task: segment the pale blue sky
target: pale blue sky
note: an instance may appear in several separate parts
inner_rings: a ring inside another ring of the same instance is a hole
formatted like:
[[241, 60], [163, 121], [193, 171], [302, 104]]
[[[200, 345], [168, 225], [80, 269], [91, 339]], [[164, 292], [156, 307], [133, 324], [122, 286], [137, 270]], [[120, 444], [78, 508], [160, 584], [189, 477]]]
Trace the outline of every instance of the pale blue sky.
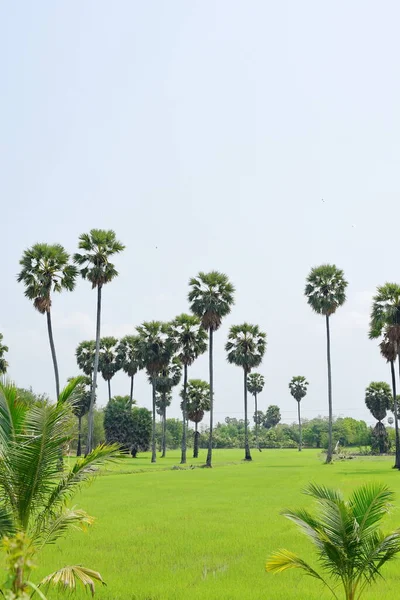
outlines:
[[[310, 311], [303, 297], [304, 281], [311, 267], [329, 260], [343, 269], [349, 281], [348, 302], [332, 319], [334, 413], [370, 419], [364, 405], [364, 389], [371, 380], [388, 379], [390, 374], [375, 344], [367, 339], [368, 312], [375, 287], [387, 280], [400, 281], [398, 232], [399, 204], [400, 122], [399, 36], [400, 4], [396, 1], [258, 1], [216, 0], [23, 2], [0, 3], [1, 115], [2, 282], [0, 328], [9, 347], [10, 375], [21, 385], [52, 394], [54, 385], [45, 321], [26, 300], [15, 276], [22, 250], [37, 241], [62, 243], [73, 253], [79, 234], [93, 227], [113, 228], [128, 248], [116, 261], [121, 276], [104, 290], [103, 333], [121, 336], [145, 319], [169, 319], [187, 309], [188, 279], [200, 270], [218, 269], [227, 273], [237, 288], [235, 307], [216, 336], [215, 394], [217, 419], [242, 415], [242, 376], [240, 370], [226, 364], [224, 348], [229, 325], [246, 321], [257, 323], [268, 333], [268, 351], [261, 370], [267, 381], [260, 408], [277, 402], [287, 422], [295, 418], [296, 406], [287, 389], [291, 376], [304, 373], [310, 381], [309, 394], [303, 403], [304, 417], [327, 413], [324, 321]], [[94, 336], [95, 293], [81, 280], [75, 292], [53, 298], [54, 329], [62, 381], [76, 372], [74, 352], [77, 343]], [[139, 404], [150, 406], [151, 394], [144, 374], [138, 375], [136, 393]], [[193, 366], [190, 376], [207, 378], [207, 361], [204, 357]], [[119, 373], [112, 384], [115, 393], [128, 393], [128, 380]], [[100, 382], [100, 403], [106, 400], [106, 383]], [[170, 414], [179, 415], [177, 397]]]

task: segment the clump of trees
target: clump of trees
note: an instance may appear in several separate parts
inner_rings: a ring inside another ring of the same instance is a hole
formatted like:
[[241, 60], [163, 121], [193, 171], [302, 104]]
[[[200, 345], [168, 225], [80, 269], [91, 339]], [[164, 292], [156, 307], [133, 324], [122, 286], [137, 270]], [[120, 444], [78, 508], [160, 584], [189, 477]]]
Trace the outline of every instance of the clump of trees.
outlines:
[[104, 428], [106, 441], [110, 444], [116, 443], [124, 450], [130, 452], [133, 457], [136, 457], [137, 453], [148, 451], [150, 447], [152, 428], [152, 422], [151, 413], [145, 408], [140, 408], [135, 406], [131, 406], [130, 396], [116, 396], [109, 401], [104, 411]]

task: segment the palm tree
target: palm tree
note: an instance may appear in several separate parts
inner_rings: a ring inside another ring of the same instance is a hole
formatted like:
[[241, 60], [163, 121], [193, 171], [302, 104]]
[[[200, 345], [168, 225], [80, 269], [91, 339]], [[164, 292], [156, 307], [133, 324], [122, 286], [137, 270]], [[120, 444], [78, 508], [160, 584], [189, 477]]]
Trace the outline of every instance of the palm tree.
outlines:
[[228, 339], [225, 348], [227, 355], [228, 362], [242, 368], [244, 376], [244, 422], [245, 444], [245, 460], [252, 461], [248, 437], [247, 397], [247, 378], [252, 369], [260, 365], [266, 350], [266, 334], [260, 331], [259, 326], [246, 323], [240, 325], [235, 325], [230, 328]]
[[[90, 406], [91, 390], [91, 377], [87, 376], [81, 377], [82, 381], [76, 386], [74, 394], [74, 401], [72, 405], [72, 410], [74, 414], [78, 419], [78, 432], [77, 457], [80, 457], [82, 453], [81, 443], [82, 431], [82, 419], [88, 412]], [[71, 378], [67, 381], [73, 381], [77, 378]]]
[[[172, 389], [180, 382], [182, 374], [182, 366], [178, 357], [174, 356], [169, 362], [155, 378], [155, 387], [160, 397], [158, 403], [158, 408], [162, 410], [161, 415], [163, 419], [162, 453], [162, 458], [166, 457], [166, 410], [168, 406], [170, 406], [172, 399]], [[152, 380], [150, 377], [150, 381], [152, 384]], [[156, 399], [156, 407], [157, 405], [157, 397]]]
[[144, 322], [137, 328], [138, 336], [137, 346], [138, 358], [146, 369], [152, 383], [152, 455], [151, 462], [156, 463], [156, 457], [155, 428], [156, 420], [156, 383], [157, 377], [168, 364], [173, 356], [175, 349], [175, 345], [173, 340], [170, 335], [170, 328], [169, 324], [158, 321], [152, 321], [150, 322]]
[[326, 487], [311, 484], [306, 488], [305, 493], [315, 499], [319, 510], [316, 516], [304, 509], [284, 511], [284, 516], [297, 524], [313, 543], [317, 551], [319, 563], [333, 581], [329, 582], [304, 560], [289, 550], [281, 550], [272, 555], [267, 562], [265, 570], [277, 573], [290, 569], [301, 569], [308, 575], [318, 580], [330, 590], [334, 598], [339, 599], [335, 591], [337, 583], [341, 582], [346, 600], [360, 599], [366, 587], [379, 579], [381, 568], [400, 552], [400, 534], [397, 530], [386, 536], [380, 528], [380, 523], [392, 506], [393, 494], [386, 485], [369, 483], [355, 490], [348, 501], [344, 500], [340, 492]]
[[134, 378], [138, 371], [143, 368], [143, 367], [137, 355], [137, 348], [138, 336], [133, 335], [129, 335], [122, 338], [119, 343], [117, 349], [117, 353], [119, 365], [131, 380], [130, 391], [130, 408], [132, 408], [133, 402]]
[[373, 449], [378, 450], [380, 454], [387, 452], [389, 448], [388, 437], [385, 427], [382, 421], [386, 416], [387, 410], [391, 409], [393, 402], [393, 398], [390, 387], [386, 382], [371, 382], [366, 390], [365, 401], [367, 407], [378, 422], [374, 429], [372, 445]]
[[75, 353], [78, 366], [88, 378], [89, 376], [92, 383], [95, 352], [96, 345], [95, 341], [82, 341], [77, 347]]
[[0, 375], [2, 375], [6, 374], [9, 365], [8, 364], [7, 360], [5, 359], [5, 355], [8, 351], [9, 349], [7, 346], [3, 345], [3, 334], [0, 333]]
[[[57, 404], [43, 404], [31, 405], [20, 399], [18, 389], [10, 384], [0, 384], [0, 536], [7, 553], [9, 580], [13, 598], [27, 598], [38, 588], [30, 580], [34, 557], [47, 545], [53, 544], [70, 529], [84, 528], [94, 520], [85, 512], [71, 505], [69, 501], [84, 483], [93, 479], [97, 467], [109, 459], [117, 449], [112, 446], [100, 446], [86, 457], [76, 460], [71, 469], [60, 471], [58, 466], [59, 448], [72, 439], [70, 422], [76, 389], [82, 378], [75, 378], [60, 392]], [[54, 583], [64, 589], [75, 589], [77, 582], [83, 582], [94, 593], [94, 581], [103, 581], [99, 573], [78, 565], [66, 566], [45, 577], [39, 585]]]
[[156, 391], [156, 409], [161, 418], [162, 422], [161, 450], [162, 453], [161, 458], [164, 458], [166, 455], [166, 421], [167, 423], [166, 412], [167, 408], [171, 405], [172, 401], [172, 392], [165, 392], [161, 393]]
[[290, 382], [289, 385], [290, 392], [297, 402], [298, 406], [298, 412], [299, 434], [299, 451], [303, 450], [302, 449], [302, 429], [300, 411], [300, 403], [302, 399], [306, 396], [309, 383], [304, 376], [294, 376]]
[[111, 400], [111, 380], [121, 367], [118, 359], [117, 348], [118, 340], [114, 337], [102, 337], [100, 341], [99, 364], [99, 371], [101, 372], [103, 379], [107, 382], [108, 388], [108, 399]]
[[255, 410], [254, 414], [255, 430], [256, 446], [261, 453], [261, 449], [259, 446], [258, 438], [258, 434], [259, 420], [257, 416], [258, 412], [258, 403], [257, 405], [258, 395], [263, 391], [264, 385], [264, 378], [261, 374], [257, 373], [250, 373], [247, 378], [247, 386], [248, 392], [254, 396]]
[[315, 312], [325, 316], [327, 339], [328, 392], [329, 421], [328, 438], [328, 447], [326, 463], [330, 463], [332, 460], [333, 449], [332, 438], [332, 424], [333, 420], [332, 405], [332, 387], [331, 364], [330, 339], [330, 317], [336, 312], [337, 308], [343, 305], [346, 299], [346, 289], [348, 284], [344, 277], [344, 273], [334, 265], [325, 264], [311, 270], [306, 282], [305, 293], [308, 303]]
[[75, 263], [80, 267], [81, 276], [92, 284], [92, 289], [97, 289], [96, 342], [93, 375], [91, 401], [88, 419], [88, 427], [87, 452], [91, 452], [93, 443], [94, 407], [97, 383], [97, 375], [99, 364], [101, 313], [102, 289], [104, 285], [112, 281], [118, 274], [113, 263], [110, 262], [110, 258], [114, 255], [124, 250], [125, 246], [116, 239], [115, 231], [107, 230], [92, 229], [89, 234], [82, 234], [79, 239], [79, 249], [83, 251], [82, 253], [75, 253], [74, 258]]
[[206, 465], [212, 467], [213, 420], [214, 391], [213, 374], [213, 335], [215, 331], [219, 329], [223, 318], [229, 314], [234, 303], [234, 295], [235, 289], [226, 275], [217, 271], [213, 271], [208, 273], [200, 272], [197, 277], [191, 279], [189, 283], [191, 289], [188, 296], [191, 310], [194, 314], [200, 318], [203, 328], [208, 331], [209, 337], [209, 374], [210, 396], [210, 416], [209, 441]]
[[186, 413], [186, 394], [188, 378], [188, 367], [202, 354], [207, 350], [207, 334], [201, 323], [200, 319], [194, 315], [188, 315], [183, 313], [175, 318], [171, 325], [171, 334], [177, 347], [177, 355], [183, 366], [184, 372], [183, 397], [182, 409], [183, 421], [183, 428], [181, 450], [181, 464], [186, 464], [186, 459], [187, 420], [185, 417]]
[[380, 345], [381, 355], [390, 363], [391, 369], [392, 384], [394, 407], [394, 414], [396, 449], [395, 463], [394, 468], [400, 469], [400, 439], [398, 419], [398, 409], [396, 393], [396, 385], [394, 364], [398, 356], [399, 373], [400, 375], [400, 286], [394, 283], [387, 283], [377, 288], [377, 292], [373, 299], [370, 322], [369, 338], [374, 339], [378, 338], [384, 333], [384, 337]]
[[[183, 388], [181, 392], [182, 401], [181, 406], [183, 414], [186, 414], [189, 420], [195, 423], [193, 458], [198, 458], [199, 444], [199, 438], [198, 425], [202, 420], [204, 416], [204, 413], [210, 411], [210, 387], [207, 382], [199, 379], [192, 379], [188, 381], [186, 395]], [[183, 405], [186, 398], [186, 413]]]
[[25, 284], [25, 296], [32, 301], [35, 308], [40, 314], [46, 314], [48, 334], [54, 370], [56, 389], [56, 399], [60, 394], [59, 373], [51, 321], [52, 292], [71, 291], [75, 288], [77, 268], [70, 263], [70, 256], [61, 245], [36, 244], [30, 248], [25, 250], [20, 262], [22, 268], [17, 277], [17, 281]]

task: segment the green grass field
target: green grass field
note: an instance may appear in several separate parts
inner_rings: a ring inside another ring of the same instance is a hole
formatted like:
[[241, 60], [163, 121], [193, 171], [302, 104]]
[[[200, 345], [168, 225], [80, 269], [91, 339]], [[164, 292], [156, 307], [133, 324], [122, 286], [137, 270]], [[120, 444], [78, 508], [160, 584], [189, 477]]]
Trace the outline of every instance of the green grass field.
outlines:
[[[179, 465], [179, 451], [170, 451], [166, 459], [158, 459], [157, 465], [151, 465], [148, 456], [123, 459], [82, 492], [75, 502], [96, 518], [96, 523], [87, 533], [75, 532], [58, 546], [46, 549], [35, 579], [65, 564], [80, 563], [100, 571], [107, 583], [107, 588], [97, 587], [96, 598], [107, 600], [316, 600], [330, 597], [317, 582], [297, 572], [289, 572], [278, 575], [266, 574], [264, 568], [266, 559], [271, 551], [284, 547], [300, 553], [309, 560], [311, 556], [311, 545], [295, 526], [279, 514], [282, 509], [311, 503], [300, 491], [310, 480], [339, 488], [346, 493], [364, 482], [375, 480], [387, 483], [397, 494], [396, 508], [385, 522], [386, 529], [400, 527], [400, 473], [391, 469], [393, 459], [362, 457], [326, 465], [317, 451], [273, 450], [253, 451], [253, 463], [242, 463], [243, 450], [216, 450], [214, 469], [171, 470], [174, 465]], [[366, 593], [365, 598], [382, 600], [398, 598], [400, 586], [400, 561], [395, 561], [383, 571], [386, 579]], [[204, 449], [198, 461], [189, 458], [189, 464], [202, 464], [206, 458]], [[79, 592], [78, 598], [88, 597], [84, 592]]]

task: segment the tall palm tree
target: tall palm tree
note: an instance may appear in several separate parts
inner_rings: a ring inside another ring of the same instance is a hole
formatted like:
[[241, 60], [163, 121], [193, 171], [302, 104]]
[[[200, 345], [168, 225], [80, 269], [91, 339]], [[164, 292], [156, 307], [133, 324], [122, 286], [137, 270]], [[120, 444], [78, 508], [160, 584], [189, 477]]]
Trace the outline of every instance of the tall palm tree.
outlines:
[[104, 337], [100, 339], [99, 366], [99, 371], [101, 372], [103, 379], [107, 382], [108, 388], [108, 399], [111, 400], [111, 380], [121, 367], [118, 359], [117, 348], [118, 340], [114, 337], [110, 336], [108, 337]]
[[183, 366], [184, 372], [183, 395], [183, 406], [182, 410], [183, 420], [183, 428], [181, 448], [181, 464], [186, 464], [187, 419], [185, 418], [186, 412], [186, 394], [188, 378], [188, 367], [193, 364], [194, 360], [207, 350], [207, 334], [201, 323], [200, 319], [196, 316], [183, 313], [175, 318], [171, 325], [171, 334], [177, 347], [177, 355]]
[[326, 264], [312, 269], [306, 281], [305, 294], [308, 303], [316, 314], [325, 315], [327, 339], [328, 392], [329, 421], [328, 438], [328, 447], [326, 463], [330, 463], [332, 460], [333, 449], [332, 440], [332, 424], [333, 420], [332, 403], [332, 387], [331, 364], [330, 335], [330, 317], [336, 312], [337, 308], [343, 305], [346, 299], [346, 289], [348, 284], [344, 277], [344, 273], [334, 265]]
[[235, 289], [226, 275], [217, 271], [213, 271], [208, 273], [200, 272], [197, 277], [191, 279], [189, 283], [191, 289], [188, 295], [191, 311], [200, 318], [203, 328], [209, 333], [209, 374], [210, 396], [210, 416], [209, 441], [206, 465], [212, 467], [213, 420], [214, 394], [213, 359], [213, 335], [215, 331], [219, 329], [223, 318], [229, 314], [234, 303], [234, 295]]
[[138, 357], [137, 348], [138, 336], [132, 335], [127, 335], [121, 339], [118, 345], [117, 350], [118, 361], [120, 366], [130, 379], [131, 383], [130, 388], [130, 408], [132, 408], [133, 402], [134, 378], [138, 371], [143, 368], [143, 366]]
[[188, 381], [186, 395], [183, 388], [181, 392], [182, 401], [181, 405], [182, 411], [185, 414], [183, 403], [186, 401], [186, 413], [189, 420], [195, 423], [194, 445], [193, 452], [193, 458], [198, 458], [199, 444], [199, 439], [198, 424], [202, 421], [204, 414], [210, 410], [210, 387], [207, 382], [199, 379], [192, 379]]
[[289, 385], [290, 392], [297, 402], [298, 406], [298, 412], [299, 434], [299, 451], [303, 450], [302, 449], [302, 430], [300, 410], [300, 403], [302, 399], [306, 396], [309, 383], [304, 376], [294, 376], [290, 382]]
[[314, 484], [308, 486], [305, 493], [316, 500], [319, 513], [315, 516], [305, 509], [284, 511], [284, 516], [295, 523], [310, 539], [316, 548], [319, 563], [332, 581], [327, 580], [305, 561], [297, 555], [287, 550], [281, 550], [272, 555], [267, 562], [265, 570], [277, 573], [290, 569], [300, 569], [313, 578], [318, 580], [330, 590], [334, 598], [338, 599], [336, 592], [338, 581], [342, 584], [346, 600], [360, 599], [365, 589], [381, 577], [380, 572], [384, 564], [392, 560], [400, 551], [400, 532], [396, 530], [388, 535], [384, 534], [380, 528], [381, 521], [387, 514], [392, 506], [393, 494], [386, 485], [369, 483], [355, 490], [348, 501], [345, 501], [339, 491]]
[[400, 469], [400, 439], [398, 419], [398, 406], [396, 392], [395, 370], [394, 363], [398, 357], [399, 374], [400, 376], [400, 286], [394, 283], [387, 283], [377, 288], [377, 292], [373, 299], [370, 322], [369, 339], [378, 339], [383, 333], [384, 337], [380, 344], [381, 355], [390, 363], [391, 369], [392, 384], [394, 408], [394, 414], [396, 449], [395, 463], [394, 468]]
[[[78, 421], [78, 432], [77, 457], [80, 457], [82, 453], [82, 446], [81, 442], [82, 434], [82, 419], [88, 412], [90, 404], [91, 392], [91, 377], [88, 376], [80, 377], [82, 381], [76, 386], [73, 398], [72, 410]], [[78, 378], [69, 378], [68, 382], [73, 381]]]
[[81, 267], [80, 271], [82, 278], [88, 280], [91, 284], [93, 289], [97, 288], [96, 342], [93, 375], [91, 401], [88, 419], [87, 453], [92, 450], [93, 442], [94, 408], [97, 383], [97, 375], [99, 364], [101, 316], [102, 291], [103, 286], [117, 277], [118, 273], [113, 263], [110, 262], [110, 258], [114, 255], [124, 250], [125, 246], [119, 242], [116, 238], [115, 232], [111, 230], [92, 229], [89, 233], [82, 234], [79, 239], [79, 248], [82, 252], [74, 253], [74, 260], [77, 265]]
[[6, 374], [9, 365], [4, 355], [8, 352], [9, 348], [7, 346], [3, 345], [3, 334], [0, 333], [0, 375], [2, 375]]
[[53, 334], [51, 317], [52, 293], [65, 290], [72, 291], [75, 287], [77, 272], [76, 267], [70, 263], [70, 256], [61, 245], [36, 244], [24, 252], [20, 261], [21, 269], [16, 280], [25, 284], [25, 296], [32, 301], [35, 308], [40, 314], [46, 314], [48, 334], [54, 370], [56, 389], [56, 399], [60, 392], [59, 373]]
[[[180, 382], [182, 374], [182, 366], [178, 357], [174, 356], [163, 368], [161, 372], [156, 376], [155, 381], [156, 390], [160, 397], [157, 405], [162, 409], [163, 425], [162, 448], [162, 458], [166, 457], [166, 410], [168, 406], [170, 406], [172, 399], [172, 389]], [[157, 404], [157, 398], [156, 400], [156, 406]]]
[[388, 451], [388, 436], [384, 425], [382, 422], [387, 414], [387, 410], [391, 409], [393, 403], [393, 399], [390, 387], [386, 382], [371, 382], [366, 390], [365, 403], [371, 413], [378, 422], [373, 431], [373, 437], [374, 437], [372, 446], [381, 454]]
[[151, 462], [156, 463], [156, 443], [155, 436], [156, 414], [156, 381], [161, 372], [169, 363], [174, 353], [176, 346], [170, 334], [170, 325], [159, 321], [153, 321], [149, 322], [144, 322], [137, 328], [138, 336], [137, 346], [138, 358], [146, 369], [152, 383], [152, 455]]
[[252, 369], [260, 365], [266, 350], [266, 334], [260, 331], [259, 326], [246, 323], [240, 325], [235, 325], [230, 328], [228, 339], [225, 348], [226, 349], [228, 362], [242, 368], [244, 377], [244, 420], [245, 442], [245, 460], [252, 461], [248, 437], [247, 395], [247, 378]]
[[247, 378], [247, 388], [249, 393], [254, 396], [255, 410], [254, 414], [255, 428], [256, 447], [261, 453], [261, 448], [259, 447], [258, 434], [259, 423], [258, 414], [258, 396], [263, 390], [265, 381], [263, 376], [258, 373], [250, 373]]
[[[109, 459], [116, 451], [115, 446], [100, 446], [86, 457], [76, 460], [71, 469], [59, 470], [59, 448], [72, 439], [70, 422], [76, 389], [82, 378], [75, 378], [60, 392], [58, 403], [30, 405], [19, 398], [19, 390], [10, 384], [0, 384], [0, 537], [8, 553], [9, 580], [14, 598], [29, 598], [37, 587], [30, 580], [34, 558], [47, 544], [53, 544], [70, 529], [86, 528], [94, 520], [84, 511], [70, 505], [70, 500], [84, 483], [93, 479], [97, 467]], [[62, 568], [44, 578], [40, 584], [57, 583], [64, 589], [74, 589], [79, 581], [86, 584], [93, 593], [95, 581], [103, 582], [100, 574], [79, 565], [73, 565]]]
[[161, 450], [161, 458], [164, 458], [166, 455], [166, 427], [167, 419], [166, 414], [167, 408], [171, 405], [172, 401], [172, 392], [156, 392], [156, 409], [161, 418], [162, 422]]

